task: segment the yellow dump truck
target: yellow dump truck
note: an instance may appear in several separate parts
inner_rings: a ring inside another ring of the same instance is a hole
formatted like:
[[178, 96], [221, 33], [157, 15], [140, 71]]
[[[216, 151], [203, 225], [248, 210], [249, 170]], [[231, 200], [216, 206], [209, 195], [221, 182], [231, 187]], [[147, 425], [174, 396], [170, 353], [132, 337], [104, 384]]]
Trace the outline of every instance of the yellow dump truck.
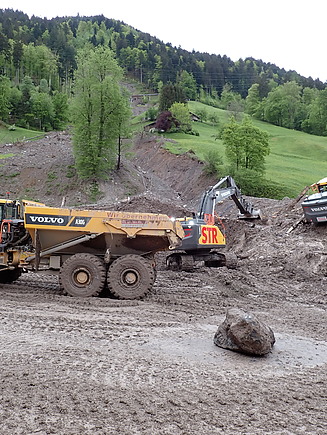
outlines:
[[111, 294], [122, 299], [141, 299], [153, 286], [156, 276], [154, 254], [158, 251], [176, 248], [181, 242], [184, 232], [179, 222], [173, 222], [167, 215], [148, 213], [133, 213], [98, 210], [84, 210], [48, 207], [44, 204], [25, 200], [21, 201], [14, 201], [7, 199], [0, 199], [0, 283], [9, 283], [17, 280], [23, 271], [44, 271], [59, 274], [60, 286], [64, 293], [72, 296], [87, 297], [99, 295], [107, 287]]

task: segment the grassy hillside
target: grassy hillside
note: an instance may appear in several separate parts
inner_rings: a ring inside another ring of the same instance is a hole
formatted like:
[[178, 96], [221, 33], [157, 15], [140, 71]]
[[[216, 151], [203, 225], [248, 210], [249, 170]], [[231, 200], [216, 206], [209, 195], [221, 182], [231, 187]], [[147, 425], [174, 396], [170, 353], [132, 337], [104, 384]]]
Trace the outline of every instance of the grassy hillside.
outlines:
[[14, 130], [9, 130], [9, 129], [2, 125], [0, 125], [0, 144], [9, 144], [17, 142], [26, 139], [28, 139], [36, 137], [41, 137], [45, 135], [42, 132], [30, 130], [25, 129], [17, 127], [16, 126]]
[[[270, 154], [266, 159], [266, 178], [284, 185], [289, 188], [289, 196], [297, 196], [300, 191], [306, 186], [322, 178], [327, 176], [327, 137], [315, 136], [300, 132], [279, 127], [266, 123], [254, 120], [254, 124], [261, 129], [267, 131], [269, 135], [270, 149]], [[167, 147], [171, 152], [179, 154], [191, 150], [202, 160], [206, 152], [212, 149], [217, 149], [220, 153], [224, 160], [224, 146], [220, 140], [215, 140], [215, 136], [222, 125], [228, 121], [229, 115], [227, 111], [206, 106], [204, 104], [196, 102], [189, 102], [190, 111], [197, 113], [198, 109], [205, 108], [208, 113], [215, 112], [219, 117], [220, 122], [219, 126], [214, 127], [206, 123], [196, 122], [192, 128], [199, 132], [199, 136], [192, 136], [179, 133], [167, 134], [166, 136], [176, 141], [176, 143], [170, 143]]]
[[[269, 133], [271, 154], [266, 158], [266, 178], [286, 186], [290, 197], [295, 197], [307, 186], [322, 178], [327, 176], [327, 137], [322, 137], [310, 135], [300, 132], [278, 127], [262, 122], [254, 120], [255, 125]], [[205, 154], [210, 150], [217, 149], [225, 162], [224, 147], [220, 139], [215, 139], [219, 129], [229, 119], [229, 112], [211, 107], [197, 102], [189, 102], [190, 111], [195, 113], [204, 107], [208, 113], [215, 112], [219, 118], [219, 126], [213, 126], [207, 123], [195, 122], [193, 127], [200, 135], [195, 136], [178, 133], [165, 134], [167, 138], [175, 140], [168, 143], [167, 148], [173, 153], [180, 154], [192, 150], [200, 159], [204, 159]], [[11, 131], [0, 125], [0, 144], [9, 144], [28, 138], [40, 137], [43, 133], [19, 128]], [[133, 130], [142, 129], [144, 123], [136, 124], [141, 119], [142, 114], [134, 119]], [[0, 159], [11, 156], [10, 145], [0, 155]]]

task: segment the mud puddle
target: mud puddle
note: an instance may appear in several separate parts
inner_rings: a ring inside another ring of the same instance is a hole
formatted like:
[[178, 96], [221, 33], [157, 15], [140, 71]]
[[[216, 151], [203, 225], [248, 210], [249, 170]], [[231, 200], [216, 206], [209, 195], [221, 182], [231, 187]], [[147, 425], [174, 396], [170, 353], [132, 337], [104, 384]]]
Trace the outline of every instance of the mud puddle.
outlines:
[[153, 353], [160, 354], [180, 360], [186, 360], [192, 363], [205, 364], [214, 364], [223, 369], [228, 365], [228, 368], [237, 370], [242, 369], [258, 370], [260, 372], [282, 370], [280, 371], [297, 370], [303, 368], [310, 368], [327, 364], [327, 342], [323, 341], [319, 341], [306, 337], [275, 333], [276, 342], [271, 353], [262, 357], [254, 357], [241, 354], [217, 347], [213, 342], [213, 337], [218, 327], [211, 325], [201, 325], [201, 329], [180, 328], [174, 329], [170, 328], [160, 332], [160, 336], [150, 336], [144, 346]]

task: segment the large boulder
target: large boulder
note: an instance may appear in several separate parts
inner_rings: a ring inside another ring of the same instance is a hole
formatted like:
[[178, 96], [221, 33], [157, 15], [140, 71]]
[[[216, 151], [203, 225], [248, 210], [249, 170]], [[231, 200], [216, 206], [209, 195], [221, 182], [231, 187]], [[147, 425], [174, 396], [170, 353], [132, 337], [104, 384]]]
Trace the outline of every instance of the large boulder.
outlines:
[[240, 309], [233, 308], [227, 310], [226, 317], [223, 323], [219, 326], [214, 338], [215, 345], [227, 349], [251, 355], [261, 356], [267, 354], [271, 351], [275, 341], [274, 334], [270, 327], [266, 325], [255, 317], [253, 314], [245, 312]]

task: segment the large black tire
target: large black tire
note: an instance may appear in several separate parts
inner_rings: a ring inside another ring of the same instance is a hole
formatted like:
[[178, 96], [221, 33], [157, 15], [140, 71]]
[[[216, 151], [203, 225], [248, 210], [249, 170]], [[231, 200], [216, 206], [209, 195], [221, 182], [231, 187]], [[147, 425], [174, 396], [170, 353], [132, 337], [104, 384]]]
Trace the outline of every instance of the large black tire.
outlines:
[[103, 261], [94, 255], [85, 253], [79, 253], [68, 258], [63, 264], [60, 270], [59, 279], [60, 287], [64, 294], [76, 297], [87, 297], [98, 296], [104, 287], [106, 278], [106, 269]]
[[11, 283], [17, 280], [20, 276], [22, 272], [22, 270], [18, 268], [11, 270], [6, 270], [0, 271], [0, 283]]
[[109, 290], [112, 295], [121, 299], [141, 299], [151, 290], [155, 280], [155, 271], [151, 261], [138, 255], [129, 254], [118, 258], [110, 266], [107, 275], [107, 282]]

